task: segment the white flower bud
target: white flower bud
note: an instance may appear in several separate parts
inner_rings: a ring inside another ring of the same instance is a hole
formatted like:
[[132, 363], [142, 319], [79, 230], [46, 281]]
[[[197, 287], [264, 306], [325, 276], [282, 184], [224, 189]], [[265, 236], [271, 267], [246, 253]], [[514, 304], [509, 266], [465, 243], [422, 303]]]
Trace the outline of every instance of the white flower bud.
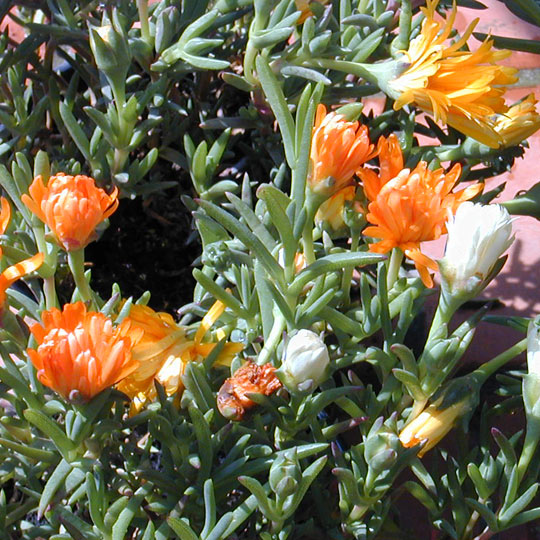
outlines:
[[530, 321], [528, 328], [527, 339], [527, 355], [528, 373], [534, 373], [540, 376], [540, 326], [534, 321]]
[[295, 334], [288, 342], [280, 371], [283, 377], [283, 381], [287, 388], [292, 391], [296, 390], [301, 392], [310, 391], [320, 384], [326, 377], [327, 368], [329, 363], [329, 356], [328, 349], [319, 335], [309, 330], [302, 329]]
[[459, 207], [454, 217], [447, 222], [448, 237], [444, 257], [439, 263], [442, 278], [451, 293], [463, 292], [477, 294], [486, 286], [500, 257], [513, 242], [511, 218], [507, 210], [499, 205], [484, 205], [464, 202]]
[[529, 323], [527, 338], [527, 356], [528, 372], [523, 379], [523, 397], [526, 415], [528, 421], [540, 426], [540, 328], [535, 320]]

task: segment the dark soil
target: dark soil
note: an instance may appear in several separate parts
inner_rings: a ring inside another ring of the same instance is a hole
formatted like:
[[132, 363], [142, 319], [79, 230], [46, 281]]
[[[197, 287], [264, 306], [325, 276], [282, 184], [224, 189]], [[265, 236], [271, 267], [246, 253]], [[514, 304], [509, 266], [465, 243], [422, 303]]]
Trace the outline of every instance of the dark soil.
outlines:
[[192, 301], [194, 283], [191, 264], [200, 254], [200, 247], [197, 234], [192, 234], [191, 215], [180, 199], [180, 189], [173, 188], [144, 198], [140, 197], [133, 200], [121, 199], [119, 207], [110, 219], [110, 225], [99, 240], [88, 245], [86, 249], [86, 260], [92, 267], [92, 286], [105, 300], [110, 297], [113, 283], [118, 283], [125, 298], [132, 296], [137, 299], [147, 290], [151, 292], [150, 306], [157, 310], [173, 313], [181, 306]]

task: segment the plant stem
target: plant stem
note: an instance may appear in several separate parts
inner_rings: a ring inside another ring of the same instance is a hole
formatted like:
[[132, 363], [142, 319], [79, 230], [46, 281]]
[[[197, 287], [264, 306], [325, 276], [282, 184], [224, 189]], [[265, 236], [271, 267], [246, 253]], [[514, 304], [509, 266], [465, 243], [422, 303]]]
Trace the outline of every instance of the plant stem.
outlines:
[[399, 272], [404, 255], [402, 250], [398, 248], [393, 248], [390, 259], [388, 263], [387, 278], [387, 291], [390, 291], [393, 286], [398, 278]]
[[478, 382], [482, 384], [493, 374], [511, 360], [527, 348], [527, 338], [525, 338], [491, 360], [485, 363], [475, 370], [473, 373]]
[[148, 15], [148, 0], [137, 0], [137, 7], [139, 14], [139, 18], [141, 26], [141, 35], [143, 39], [146, 43], [150, 43], [150, 37]]
[[438, 306], [435, 314], [432, 323], [427, 340], [428, 343], [437, 332], [438, 329], [444, 324], [448, 324], [455, 312], [461, 304], [462, 302], [457, 299], [443, 290], [441, 293]]
[[[350, 305], [350, 291], [354, 267], [349, 267], [344, 269], [342, 279], [342, 288], [344, 295], [344, 303], [346, 307]], [[357, 251], [359, 244], [360, 234], [360, 230], [356, 229], [351, 230], [351, 245], [350, 252], [352, 253]]]
[[94, 308], [94, 304], [92, 292], [84, 274], [84, 248], [68, 252], [68, 264], [74, 279], [78, 293], [82, 300], [90, 306]]
[[55, 307], [58, 307], [58, 301], [55, 288], [55, 279], [53, 275], [52, 277], [48, 277], [44, 279], [44, 286], [43, 288], [45, 297], [46, 305], [46, 309], [49, 310]]
[[285, 328], [286, 321], [283, 316], [280, 314], [274, 319], [274, 323], [262, 350], [258, 355], [257, 359], [257, 363], [260, 365], [264, 364], [268, 362], [270, 356], [274, 351], [281, 338], [282, 333]]
[[539, 437], [538, 424], [532, 429], [528, 421], [526, 434], [521, 455], [517, 466], [518, 470], [518, 476], [519, 482], [521, 482], [533, 457], [539, 442]]

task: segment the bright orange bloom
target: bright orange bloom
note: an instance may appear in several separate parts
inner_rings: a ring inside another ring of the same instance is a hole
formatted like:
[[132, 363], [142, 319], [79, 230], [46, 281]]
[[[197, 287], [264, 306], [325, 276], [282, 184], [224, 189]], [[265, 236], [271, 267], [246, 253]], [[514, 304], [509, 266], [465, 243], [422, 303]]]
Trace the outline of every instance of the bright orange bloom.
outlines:
[[29, 189], [29, 195], [24, 194], [21, 199], [28, 208], [42, 221], [47, 224], [55, 236], [59, 244], [67, 251], [74, 251], [83, 248], [95, 238], [95, 230], [98, 225], [112, 214], [118, 206], [118, 188], [114, 188], [110, 196], [102, 189], [97, 187], [94, 179], [83, 175], [70, 176], [62, 173], [50, 177], [46, 187], [40, 175], [35, 178]]
[[436, 262], [420, 252], [420, 242], [438, 239], [445, 231], [449, 212], [454, 213], [462, 202], [473, 197], [482, 190], [482, 185], [477, 184], [455, 193], [450, 193], [461, 173], [461, 166], [457, 163], [446, 175], [442, 168], [435, 171], [428, 170], [426, 162], [421, 161], [412, 172], [406, 168], [381, 188], [374, 201], [369, 204], [367, 219], [372, 225], [364, 229], [364, 235], [382, 240], [369, 246], [370, 251], [378, 253], [386, 253], [395, 248], [400, 248], [414, 263], [424, 284], [428, 287], [433, 287], [433, 281], [427, 269], [437, 270]]
[[310, 4], [314, 3], [318, 3], [324, 6], [329, 0], [295, 0], [297, 10], [301, 11], [302, 13], [297, 23], [298, 24], [302, 23], [309, 17], [313, 15], [313, 13], [310, 8]]
[[36, 323], [29, 328], [37, 342], [37, 349], [28, 349], [27, 352], [37, 371], [38, 379], [44, 384], [62, 395], [65, 399], [88, 401], [103, 390], [117, 383], [136, 369], [138, 364], [131, 354], [132, 345], [138, 337], [133, 332], [128, 336], [130, 323], [126, 321], [115, 327], [110, 319], [101, 313], [88, 312], [83, 302], [72, 304], [66, 304], [61, 312], [57, 307], [42, 313], [42, 324]]
[[353, 184], [353, 177], [358, 168], [377, 154], [374, 145], [370, 143], [368, 128], [358, 122], [347, 121], [343, 116], [333, 112], [327, 114], [325, 106], [320, 104], [317, 109], [316, 117], [312, 135], [311, 150], [311, 169], [308, 179], [309, 186], [313, 192], [329, 197], [348, 185]]
[[[202, 340], [209, 329], [224, 311], [224, 303], [216, 302], [204, 317], [194, 338], [188, 339], [185, 328], [179, 326], [168, 313], [156, 312], [147, 306], [133, 305], [127, 318], [131, 325], [131, 331], [142, 332], [142, 337], [133, 348], [133, 358], [139, 362], [138, 368], [118, 385], [118, 389], [132, 398], [132, 412], [136, 412], [147, 402], [156, 399], [155, 379], [163, 386], [167, 395], [180, 395], [184, 388], [182, 377], [188, 362], [201, 360], [208, 356], [217, 344], [213, 343], [202, 343]], [[244, 349], [241, 343], [226, 343], [221, 351], [217, 360], [221, 364], [230, 364], [235, 354]]]
[[375, 200], [379, 192], [384, 185], [399, 174], [404, 169], [404, 163], [402, 151], [397, 136], [392, 133], [387, 139], [383, 136], [380, 137], [377, 145], [377, 151], [379, 163], [379, 172], [378, 174], [372, 169], [365, 167], [359, 169], [356, 173], [362, 181], [364, 192], [367, 198], [371, 201]]
[[493, 41], [487, 38], [476, 51], [462, 50], [478, 21], [473, 21], [462, 37], [450, 45], [445, 43], [450, 36], [457, 12], [456, 4], [444, 24], [434, 19], [438, 0], [427, 0], [427, 5], [422, 10], [426, 18], [423, 22], [420, 34], [410, 42], [409, 50], [403, 51], [409, 65], [402, 74], [388, 84], [391, 93], [399, 95], [394, 105], [395, 111], [412, 102], [433, 116], [436, 122], [447, 124], [467, 135], [493, 148], [498, 148], [504, 141], [495, 128], [495, 122], [497, 115], [505, 113], [508, 108], [504, 102], [505, 85], [515, 83], [517, 70], [512, 68], [495, 64], [510, 55], [510, 51], [493, 49]]
[[[5, 303], [7, 289], [16, 281], [25, 275], [39, 268], [43, 262], [44, 256], [41, 252], [32, 257], [10, 266], [0, 274], [0, 311]], [[1, 204], [0, 219], [0, 234], [4, 234], [11, 218], [11, 210], [8, 202], [3, 196], [0, 199]], [[0, 257], [2, 254], [1, 247], [0, 249]]]
[[495, 128], [497, 132], [502, 138], [504, 142], [504, 146], [509, 146], [516, 145], [528, 138], [540, 128], [540, 116], [536, 110], [537, 101], [532, 93], [524, 99], [510, 107], [506, 113], [498, 117], [495, 124]]
[[233, 376], [225, 380], [218, 393], [217, 400], [218, 408], [222, 415], [231, 420], [242, 420], [247, 410], [255, 406], [257, 404], [247, 396], [250, 394], [260, 394], [268, 396], [281, 388], [282, 384], [275, 374], [276, 368], [270, 364], [258, 365], [252, 361], [248, 361], [235, 372]]

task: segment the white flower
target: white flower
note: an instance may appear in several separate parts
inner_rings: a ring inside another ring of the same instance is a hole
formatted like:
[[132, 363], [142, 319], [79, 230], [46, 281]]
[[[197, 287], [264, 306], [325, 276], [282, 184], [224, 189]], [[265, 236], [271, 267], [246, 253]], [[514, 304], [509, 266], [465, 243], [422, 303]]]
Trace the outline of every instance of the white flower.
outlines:
[[454, 217], [447, 222], [448, 236], [444, 258], [439, 263], [444, 284], [449, 286], [450, 292], [477, 293], [485, 287], [491, 278], [491, 274], [500, 257], [513, 242], [511, 218], [507, 210], [499, 205], [484, 205], [464, 202], [459, 207]]
[[283, 381], [287, 388], [292, 391], [296, 390], [301, 392], [313, 390], [317, 386], [326, 378], [326, 374], [329, 361], [328, 349], [319, 335], [309, 330], [303, 330], [297, 332], [288, 342], [280, 371], [283, 377]]

